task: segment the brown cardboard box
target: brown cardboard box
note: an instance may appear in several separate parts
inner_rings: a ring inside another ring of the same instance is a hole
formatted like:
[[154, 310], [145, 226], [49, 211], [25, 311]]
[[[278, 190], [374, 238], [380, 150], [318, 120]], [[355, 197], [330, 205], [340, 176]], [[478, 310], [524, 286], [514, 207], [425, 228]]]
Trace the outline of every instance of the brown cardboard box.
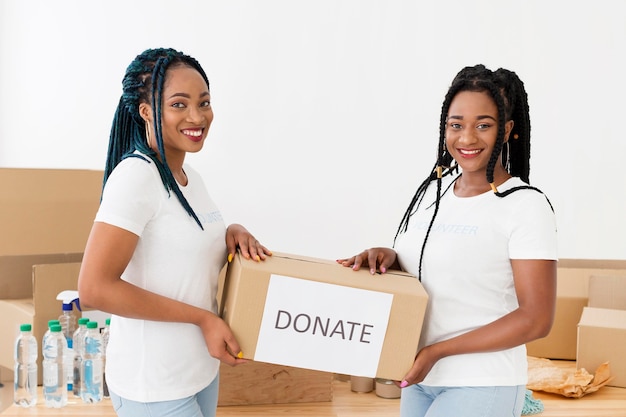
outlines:
[[[613, 379], [607, 385], [626, 388], [626, 310], [596, 308], [592, 307], [585, 307], [578, 328], [578, 339], [577, 368], [583, 368], [592, 373], [604, 362], [608, 361]], [[626, 291], [626, 287], [622, 287], [622, 291]]]
[[[32, 285], [33, 291], [30, 298], [11, 300], [0, 300], [0, 336], [0, 365], [7, 368], [13, 368], [13, 346], [15, 338], [18, 334], [20, 324], [29, 323], [33, 325], [33, 333], [37, 340], [39, 348], [38, 363], [39, 384], [41, 383], [42, 371], [41, 341], [49, 320], [58, 318], [62, 311], [62, 302], [55, 299], [57, 294], [64, 290], [76, 290], [80, 263], [36, 265], [32, 266]], [[77, 310], [76, 315], [80, 318], [81, 313]]]
[[[413, 364], [428, 298], [426, 292], [415, 277], [401, 272], [390, 271], [386, 274], [373, 276], [364, 270], [356, 272], [333, 261], [288, 254], [276, 253], [263, 262], [248, 261], [239, 255], [228, 265], [221, 304], [222, 316], [232, 329], [242, 349], [244, 357], [264, 362], [336, 373], [360, 375], [356, 373], [334, 368], [332, 362], [348, 362], [355, 359], [343, 354], [343, 349], [356, 353], [363, 346], [374, 346], [374, 342], [368, 339], [377, 337], [376, 331], [383, 327], [367, 325], [368, 321], [359, 316], [343, 322], [342, 318], [333, 316], [332, 310], [339, 304], [351, 310], [378, 309], [382, 303], [363, 304], [363, 292], [392, 299], [387, 315], [382, 317], [386, 331], [382, 336], [380, 353], [374, 360], [362, 365], [372, 367], [377, 377], [397, 380], [401, 379]], [[309, 292], [278, 293], [278, 301], [287, 303], [309, 298], [317, 313], [293, 311], [289, 312], [274, 309], [264, 322], [264, 310], [271, 308], [277, 292], [273, 290], [275, 282], [294, 283], [313, 290]], [[284, 344], [271, 340], [266, 343], [261, 343], [265, 323], [271, 323], [276, 334], [285, 328], [286, 339], [300, 345], [277, 360], [259, 358], [260, 352], [283, 348]], [[313, 351], [306, 359], [317, 360], [325, 363], [317, 368], [302, 364], [295, 356], [305, 348]], [[326, 343], [337, 343], [338, 349], [330, 355], [322, 353]], [[333, 291], [350, 294], [337, 302], [329, 301]], [[306, 325], [313, 323], [327, 323], [326, 332], [320, 327]], [[334, 333], [341, 326], [346, 326], [345, 331]], [[298, 324], [298, 318], [304, 319]]]
[[588, 305], [589, 307], [626, 310], [626, 276], [615, 276], [595, 275], [590, 277], [589, 288], [589, 300]]
[[564, 259], [559, 261], [557, 271], [557, 297], [554, 323], [550, 334], [546, 337], [527, 344], [528, 355], [532, 356], [553, 359], [576, 360], [577, 328], [583, 309], [588, 304], [589, 294], [589, 283], [591, 275], [605, 275], [626, 276], [626, 261], [618, 260], [600, 260]]
[[222, 364], [220, 368], [220, 384], [218, 406], [248, 405], [298, 403], [305, 402], [327, 402], [332, 401], [332, 383], [334, 375], [330, 373], [252, 361], [245, 364], [234, 367]]
[[[61, 302], [55, 299], [60, 290], [76, 288], [66, 288], [64, 278], [52, 278], [57, 285], [49, 287], [33, 275], [33, 265], [80, 261], [99, 204], [103, 171], [60, 169], [44, 169], [0, 168], [0, 183], [2, 187], [0, 194], [0, 228], [2, 235], [0, 242], [0, 327], [0, 366], [13, 369], [13, 343], [21, 323], [33, 323], [40, 344], [40, 337], [33, 319], [37, 316], [42, 323], [61, 314]], [[49, 306], [54, 306], [54, 317], [47, 318]], [[34, 287], [35, 280], [41, 285]], [[34, 294], [39, 296], [33, 300]]]

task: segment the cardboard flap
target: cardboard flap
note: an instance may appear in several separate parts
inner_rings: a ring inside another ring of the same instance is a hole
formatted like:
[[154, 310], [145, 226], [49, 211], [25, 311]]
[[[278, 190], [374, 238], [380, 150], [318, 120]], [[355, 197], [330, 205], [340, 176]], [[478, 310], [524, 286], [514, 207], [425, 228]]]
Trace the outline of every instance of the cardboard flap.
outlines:
[[589, 286], [589, 299], [588, 306], [600, 308], [626, 310], [626, 275], [622, 276], [595, 275], [590, 277]]
[[56, 299], [57, 295], [62, 291], [67, 290], [77, 290], [78, 276], [81, 264], [78, 262], [73, 263], [33, 265], [33, 299], [35, 307], [35, 314], [39, 317], [48, 320], [58, 317], [62, 311], [62, 302]]

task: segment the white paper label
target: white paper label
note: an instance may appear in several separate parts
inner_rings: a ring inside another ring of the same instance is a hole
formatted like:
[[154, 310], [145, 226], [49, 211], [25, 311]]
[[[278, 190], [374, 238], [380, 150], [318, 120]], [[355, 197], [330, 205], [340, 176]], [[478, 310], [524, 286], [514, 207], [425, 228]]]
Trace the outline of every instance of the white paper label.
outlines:
[[375, 377], [388, 323], [393, 298], [392, 294], [354, 288], [276, 275], [271, 275], [254, 360], [302, 368], [360, 376]]

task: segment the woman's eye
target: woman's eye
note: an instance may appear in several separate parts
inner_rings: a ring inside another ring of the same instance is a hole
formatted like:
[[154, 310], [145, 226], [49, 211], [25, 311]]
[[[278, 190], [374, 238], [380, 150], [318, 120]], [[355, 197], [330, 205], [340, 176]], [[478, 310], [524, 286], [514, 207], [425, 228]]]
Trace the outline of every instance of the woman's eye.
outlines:
[[176, 108], [185, 108], [185, 105], [183, 103], [177, 102], [176, 103], [172, 103], [171, 106], [171, 107]]
[[455, 129], [460, 129], [461, 127], [462, 126], [458, 123], [451, 123], [449, 124], [450, 128]]
[[491, 125], [486, 123], [482, 123], [484, 124], [480, 124], [476, 127], [480, 130], [483, 130], [488, 128], [492, 126]]
[[209, 107], [211, 106], [211, 102], [207, 100], [208, 101], [205, 101], [201, 103], [201, 107]]

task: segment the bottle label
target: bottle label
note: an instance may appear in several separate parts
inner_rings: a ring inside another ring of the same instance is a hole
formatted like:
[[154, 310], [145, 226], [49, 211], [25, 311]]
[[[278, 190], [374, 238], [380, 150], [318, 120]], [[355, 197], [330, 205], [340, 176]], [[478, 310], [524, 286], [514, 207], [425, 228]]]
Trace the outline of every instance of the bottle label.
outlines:
[[56, 363], [48, 363], [44, 364], [43, 375], [43, 385], [47, 387], [55, 386], [54, 387], [58, 386], [58, 368]]

